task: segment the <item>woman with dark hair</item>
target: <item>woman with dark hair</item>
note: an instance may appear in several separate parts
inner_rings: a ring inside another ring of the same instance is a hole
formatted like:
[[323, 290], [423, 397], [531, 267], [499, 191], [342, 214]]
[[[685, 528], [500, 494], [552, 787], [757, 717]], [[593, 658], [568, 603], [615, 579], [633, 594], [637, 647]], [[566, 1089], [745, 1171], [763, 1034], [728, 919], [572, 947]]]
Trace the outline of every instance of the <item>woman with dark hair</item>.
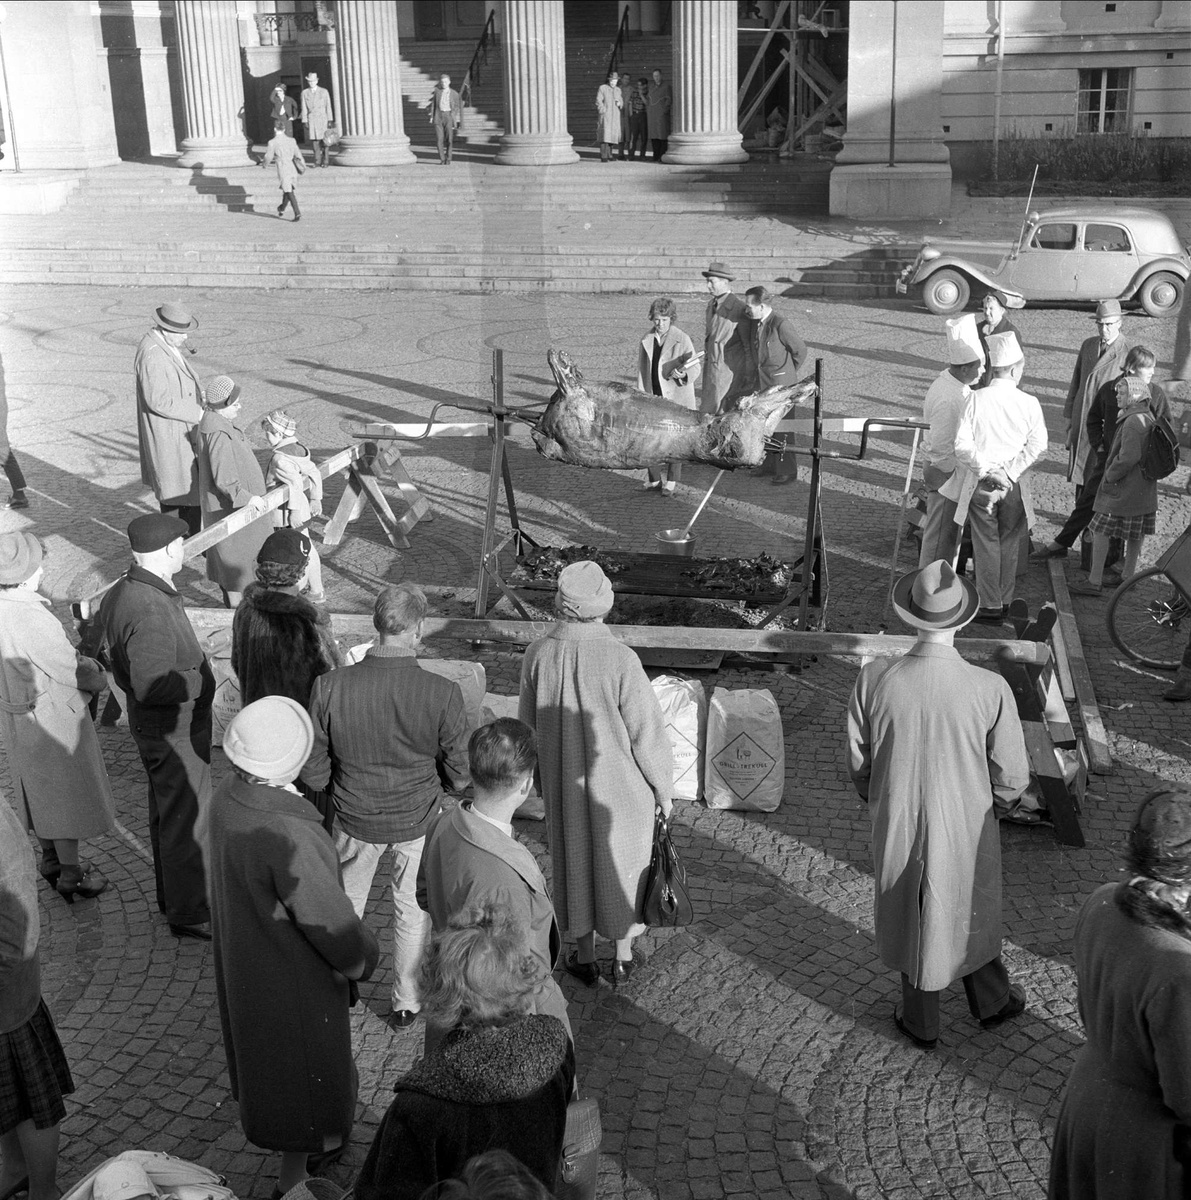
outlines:
[[[641, 391], [658, 396], [693, 411], [698, 407], [694, 385], [701, 372], [701, 365], [690, 338], [674, 324], [677, 318], [677, 308], [671, 297], [658, 297], [651, 303], [648, 316], [653, 329], [641, 341], [638, 358], [637, 388]], [[681, 478], [681, 461], [670, 461], [649, 468], [645, 490], [661, 490], [664, 495], [672, 494]]]
[[1101, 886], [1084, 905], [1076, 925], [1074, 950], [1080, 1013], [1087, 1039], [1072, 1069], [1054, 1137], [1048, 1200], [1184, 1200], [1191, 1192], [1191, 880], [1191, 793], [1159, 788], [1143, 800], [1126, 841], [1125, 862], [1131, 878]]
[[[217, 376], [207, 387], [204, 398], [205, 412], [194, 434], [203, 528], [214, 524], [245, 507], [257, 513], [265, 512], [261, 499], [266, 493], [264, 475], [245, 433], [232, 423], [242, 408], [241, 388], [228, 376]], [[220, 587], [226, 607], [235, 608], [245, 587], [252, 581], [257, 553], [272, 530], [272, 518], [266, 514], [206, 550], [207, 576]]]
[[355, 1200], [419, 1200], [427, 1188], [458, 1173], [477, 1152], [500, 1149], [509, 1151], [543, 1186], [554, 1187], [559, 1171], [568, 1104], [574, 1081], [574, 1053], [564, 1025], [554, 1017], [531, 1012], [540, 981], [540, 966], [529, 951], [525, 933], [502, 908], [486, 906], [463, 912], [432, 938], [422, 969], [422, 1008], [436, 1023], [452, 1030], [395, 1087], [396, 1095], [380, 1125], [354, 1187]]

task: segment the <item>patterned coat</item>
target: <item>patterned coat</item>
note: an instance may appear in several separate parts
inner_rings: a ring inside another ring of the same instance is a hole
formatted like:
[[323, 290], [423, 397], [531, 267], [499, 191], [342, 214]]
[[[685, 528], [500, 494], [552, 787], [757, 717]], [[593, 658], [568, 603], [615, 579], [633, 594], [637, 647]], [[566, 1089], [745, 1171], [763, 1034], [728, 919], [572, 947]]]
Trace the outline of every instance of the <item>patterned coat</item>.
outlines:
[[742, 299], [730, 291], [720, 296], [713, 296], [708, 299], [705, 317], [705, 335], [701, 411], [711, 414], [719, 413], [727, 396], [734, 391], [739, 392], [746, 382], [747, 373], [746, 364], [747, 354], [742, 340], [740, 324], [749, 315]]
[[[688, 335], [672, 324], [663, 339], [658, 373], [664, 399], [692, 410], [697, 408], [695, 384], [702, 370], [700, 360], [694, 358], [694, 347]], [[652, 331], [643, 338], [639, 349], [637, 387], [648, 395], [653, 394], [651, 377], [653, 349], [656, 343], [656, 336]], [[672, 377], [677, 373], [685, 373], [686, 383], [679, 383]]]
[[671, 798], [672, 755], [664, 716], [638, 657], [601, 623], [556, 623], [549, 633], [527, 646], [522, 666], [519, 717], [536, 729], [541, 790], [546, 806], [547, 830], [552, 857], [555, 906], [561, 927], [578, 937], [594, 930], [609, 939], [627, 938], [640, 921], [641, 900], [651, 853], [655, 803]]
[[45, 598], [28, 589], [0, 589], [0, 727], [13, 781], [15, 810], [42, 839], [86, 839], [111, 831], [114, 824], [113, 797], [89, 707], [91, 695], [106, 686], [106, 675], [98, 663], [77, 653]]
[[[216, 410], [206, 410], [196, 433], [203, 526], [208, 527], [248, 504], [253, 497], [265, 495], [266, 489], [263, 473], [246, 435]], [[255, 578], [255, 561], [260, 548], [273, 529], [273, 516], [267, 513], [208, 550], [206, 556], [208, 578], [227, 591], [242, 592]]]
[[884, 965], [907, 975], [914, 987], [935, 992], [992, 960], [1001, 952], [1001, 853], [995, 805], [1007, 806], [1024, 791], [1030, 776], [1023, 732], [1010, 686], [996, 673], [966, 664], [954, 647], [918, 641], [901, 659], [879, 659], [862, 667], [847, 712], [849, 771], [859, 794], [869, 802], [873, 828], [876, 942]]
[[137, 421], [142, 483], [152, 489], [159, 503], [177, 506], [198, 505], [198, 487], [195, 452], [189, 436], [203, 417], [202, 390], [197, 376], [179, 351], [167, 344], [157, 329], [152, 329], [141, 339], [134, 358], [137, 398]]
[[1080, 347], [1064, 407], [1064, 416], [1070, 423], [1072, 443], [1074, 449], [1069, 477], [1075, 484], [1082, 484], [1090, 449], [1086, 423], [1089, 408], [1100, 387], [1123, 373], [1124, 361], [1134, 344], [1120, 334], [1101, 357], [1099, 351], [1100, 338], [1096, 335], [1085, 340]]

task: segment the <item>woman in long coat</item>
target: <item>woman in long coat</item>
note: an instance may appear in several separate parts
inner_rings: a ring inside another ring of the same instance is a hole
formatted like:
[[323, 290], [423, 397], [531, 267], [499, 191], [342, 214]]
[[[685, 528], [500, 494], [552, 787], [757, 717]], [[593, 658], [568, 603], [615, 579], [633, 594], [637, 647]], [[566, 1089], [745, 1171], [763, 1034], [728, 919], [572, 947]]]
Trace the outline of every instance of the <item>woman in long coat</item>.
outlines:
[[283, 1193], [306, 1176], [307, 1155], [330, 1155], [345, 1146], [354, 1122], [357, 1083], [349, 1027], [350, 981], [368, 978], [380, 957], [376, 938], [358, 918], [341, 885], [333, 839], [321, 828], [318, 811], [291, 786], [313, 745], [313, 729], [305, 709], [288, 697], [268, 696], [245, 707], [229, 723], [222, 745], [235, 771], [212, 797], [209, 825], [209, 872], [215, 972], [223, 1037], [233, 1096], [238, 1100], [243, 1134], [255, 1145], [282, 1153], [280, 1188]]
[[651, 849], [655, 809], [671, 812], [672, 760], [669, 738], [659, 703], [636, 654], [616, 640], [602, 622], [613, 602], [611, 584], [595, 562], [578, 562], [560, 572], [555, 607], [559, 619], [547, 635], [527, 646], [521, 674], [519, 716], [537, 732], [539, 769], [553, 866], [554, 900], [559, 923], [577, 939], [578, 949], [565, 960], [567, 971], [593, 986], [601, 973], [595, 961], [595, 933], [616, 942], [613, 985], [627, 981], [632, 971], [632, 940], [641, 931], [640, 912]]
[[618, 85], [618, 74], [614, 71], [608, 74], [605, 82], [597, 91], [596, 104], [598, 116], [597, 125], [597, 140], [600, 145], [601, 161], [612, 161], [612, 147], [618, 145], [621, 139], [623, 97]]
[[[246, 435], [232, 423], [241, 408], [240, 387], [227, 377], [219, 376], [211, 382], [206, 395], [206, 410], [196, 432], [196, 444], [204, 529], [238, 510], [255, 504], [256, 511], [264, 511], [256, 499], [266, 494], [264, 475]], [[257, 554], [273, 528], [271, 515], [264, 515], [212, 547], [206, 553], [207, 577], [221, 587], [227, 607], [232, 608], [238, 604], [244, 588], [254, 580]]]
[[34, 536], [24, 532], [0, 535], [0, 725], [14, 787], [14, 808], [42, 844], [41, 874], [67, 899], [96, 896], [108, 886], [102, 874], [80, 862], [78, 840], [98, 836], [114, 828], [113, 799], [89, 705], [91, 698], [106, 686], [106, 674], [97, 661], [78, 654], [37, 588], [43, 572], [41, 543]]
[[1054, 1136], [1048, 1197], [1056, 1200], [1184, 1200], [1191, 1192], [1191, 918], [1191, 794], [1160, 789], [1144, 798], [1126, 843], [1126, 866], [1132, 878], [1103, 885], [1086, 901], [1076, 924], [1074, 952], [1080, 1014], [1087, 1037], [1071, 1072]]
[[[638, 356], [637, 388], [641, 391], [658, 396], [693, 411], [699, 408], [694, 385], [701, 373], [701, 366], [690, 337], [673, 323], [677, 317], [676, 305], [670, 297], [659, 297], [652, 302], [648, 315], [653, 329], [641, 340]], [[661, 489], [664, 494], [671, 494], [681, 477], [681, 461], [670, 461], [649, 468], [646, 490]]]

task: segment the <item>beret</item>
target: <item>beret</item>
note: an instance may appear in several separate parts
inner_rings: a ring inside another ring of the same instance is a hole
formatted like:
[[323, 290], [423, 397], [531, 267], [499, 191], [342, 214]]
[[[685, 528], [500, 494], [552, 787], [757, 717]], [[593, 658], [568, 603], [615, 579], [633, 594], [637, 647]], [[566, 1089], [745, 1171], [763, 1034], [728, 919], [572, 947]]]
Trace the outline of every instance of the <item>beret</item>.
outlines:
[[185, 538], [189, 533], [189, 527], [186, 522], [175, 516], [165, 513], [149, 513], [134, 518], [127, 527], [127, 534], [132, 550], [139, 553], [147, 553], [163, 548], [178, 538]]

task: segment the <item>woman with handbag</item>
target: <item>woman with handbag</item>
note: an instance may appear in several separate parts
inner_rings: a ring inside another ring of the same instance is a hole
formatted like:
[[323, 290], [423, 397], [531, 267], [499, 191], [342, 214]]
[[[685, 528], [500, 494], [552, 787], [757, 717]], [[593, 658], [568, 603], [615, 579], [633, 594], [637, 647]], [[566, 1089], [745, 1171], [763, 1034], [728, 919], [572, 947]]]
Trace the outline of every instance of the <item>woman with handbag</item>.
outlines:
[[558, 619], [548, 634], [527, 646], [521, 674], [519, 716], [537, 732], [540, 786], [546, 807], [547, 833], [552, 856], [555, 907], [560, 925], [577, 939], [577, 948], [563, 963], [568, 972], [591, 987], [601, 978], [595, 954], [595, 934], [616, 942], [611, 979], [615, 988], [628, 981], [633, 971], [632, 941], [645, 929], [641, 915], [656, 812], [671, 813], [672, 753], [663, 713], [638, 657], [612, 635], [603, 622], [613, 603], [612, 586], [596, 562], [584, 561], [568, 565], [559, 575], [555, 606]]
[[486, 905], [462, 912], [433, 937], [422, 968], [423, 1010], [436, 1025], [451, 1029], [395, 1087], [396, 1094], [379, 1127], [354, 1187], [355, 1200], [418, 1200], [428, 1188], [457, 1174], [476, 1153], [499, 1149], [509, 1151], [544, 1187], [556, 1188], [562, 1164], [569, 1098], [574, 1086], [574, 1052], [564, 1025], [555, 1017], [531, 1011], [540, 983], [540, 966], [529, 950], [526, 934], [505, 909]]

